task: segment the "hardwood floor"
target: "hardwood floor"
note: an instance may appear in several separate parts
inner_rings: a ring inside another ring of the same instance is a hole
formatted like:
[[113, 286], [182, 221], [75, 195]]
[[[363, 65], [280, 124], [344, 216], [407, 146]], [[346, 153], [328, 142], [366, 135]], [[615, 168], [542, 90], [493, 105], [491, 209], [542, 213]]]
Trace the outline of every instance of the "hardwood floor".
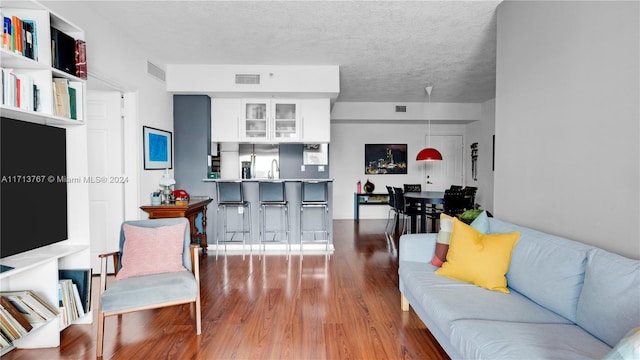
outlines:
[[[201, 259], [202, 335], [196, 336], [192, 308], [186, 305], [106, 318], [104, 359], [379, 359], [449, 359], [414, 312], [401, 312], [398, 285], [397, 240], [389, 241], [384, 237], [384, 220], [361, 220], [359, 225], [350, 220], [334, 220], [334, 237], [335, 253], [329, 257], [322, 255], [291, 256], [269, 255], [261, 259], [257, 256], [220, 256], [216, 259], [214, 251]], [[60, 348], [24, 350], [18, 349], [3, 356], [3, 360], [44, 359], [95, 359], [96, 319], [92, 325], [75, 325], [63, 330]], [[95, 291], [98, 278], [94, 277]]]

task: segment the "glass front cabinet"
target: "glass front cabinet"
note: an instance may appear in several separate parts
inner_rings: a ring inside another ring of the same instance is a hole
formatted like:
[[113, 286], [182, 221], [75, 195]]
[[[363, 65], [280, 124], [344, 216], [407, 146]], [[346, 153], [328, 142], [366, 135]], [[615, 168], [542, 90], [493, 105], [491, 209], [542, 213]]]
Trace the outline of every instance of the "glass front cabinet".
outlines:
[[283, 142], [292, 141], [296, 141], [300, 139], [300, 127], [299, 104], [297, 101], [280, 99], [278, 100], [243, 100], [242, 108], [241, 131], [242, 140], [255, 142], [264, 141]]

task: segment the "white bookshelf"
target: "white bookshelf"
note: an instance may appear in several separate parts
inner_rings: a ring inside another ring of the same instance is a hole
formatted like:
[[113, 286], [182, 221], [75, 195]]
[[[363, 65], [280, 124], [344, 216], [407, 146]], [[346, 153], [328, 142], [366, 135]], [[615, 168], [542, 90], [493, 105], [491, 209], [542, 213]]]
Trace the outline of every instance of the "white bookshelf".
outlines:
[[[67, 177], [86, 177], [88, 173], [87, 140], [86, 117], [86, 80], [77, 77], [54, 68], [51, 63], [51, 43], [50, 27], [52, 26], [76, 39], [84, 40], [84, 31], [49, 10], [43, 5], [35, 1], [20, 0], [22, 1], [3, 1], [0, 6], [3, 16], [13, 15], [36, 22], [38, 41], [37, 61], [22, 56], [5, 49], [0, 49], [0, 61], [2, 68], [10, 68], [19, 73], [28, 74], [40, 88], [41, 110], [35, 111], [0, 105], [0, 112], [2, 117], [66, 128], [67, 160]], [[15, 268], [0, 274], [0, 291], [34, 290], [56, 307], [58, 303], [58, 270], [90, 268], [89, 205], [89, 185], [81, 183], [67, 184], [68, 224], [68, 238], [60, 242], [1, 259], [0, 263]], [[54, 77], [66, 78], [75, 87], [79, 102], [78, 107], [78, 121], [53, 115], [53, 90], [52, 81]], [[13, 345], [18, 348], [32, 348], [55, 347], [60, 346], [61, 321], [57, 318], [31, 330], [28, 334], [14, 341]], [[94, 318], [90, 310], [86, 315], [73, 323], [91, 323]], [[39, 204], [34, 204], [34, 214], [25, 214], [25, 216], [47, 216], [37, 213]], [[8, 348], [1, 351], [0, 355], [12, 349]], [[24, 236], [29, 236], [27, 228]]]
[[0, 8], [4, 17], [16, 16], [24, 20], [33, 20], [36, 24], [37, 44], [36, 61], [7, 49], [0, 47], [0, 63], [2, 68], [11, 70], [16, 74], [25, 75], [31, 78], [40, 91], [40, 109], [36, 111], [17, 108], [7, 104], [1, 104], [0, 109], [3, 116], [21, 120], [54, 125], [81, 125], [85, 122], [84, 111], [79, 112], [77, 120], [56, 116], [54, 111], [53, 88], [52, 84], [53, 78], [64, 78], [73, 83], [78, 96], [77, 110], [86, 108], [85, 104], [86, 81], [82, 79], [53, 67], [52, 62], [51, 35], [51, 26], [76, 39], [84, 40], [84, 31], [50, 11], [42, 5], [34, 1], [2, 1]]

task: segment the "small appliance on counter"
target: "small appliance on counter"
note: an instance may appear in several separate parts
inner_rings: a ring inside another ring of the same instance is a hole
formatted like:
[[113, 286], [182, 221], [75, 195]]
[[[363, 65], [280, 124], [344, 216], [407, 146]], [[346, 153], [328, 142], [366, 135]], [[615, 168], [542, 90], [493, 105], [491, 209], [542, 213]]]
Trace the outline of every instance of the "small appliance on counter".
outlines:
[[242, 175], [242, 179], [251, 179], [251, 162], [249, 161], [242, 161], [241, 163]]

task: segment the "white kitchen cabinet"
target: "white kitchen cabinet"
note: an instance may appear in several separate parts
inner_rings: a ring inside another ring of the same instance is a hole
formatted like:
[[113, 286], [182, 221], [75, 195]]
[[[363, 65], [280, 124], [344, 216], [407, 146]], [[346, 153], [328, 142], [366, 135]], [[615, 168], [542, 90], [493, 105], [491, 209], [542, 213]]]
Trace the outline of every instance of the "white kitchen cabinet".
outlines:
[[310, 99], [251, 99], [225, 98], [213, 98], [212, 103], [212, 141], [219, 142], [268, 143], [330, 143], [330, 99], [326, 98]]
[[241, 100], [232, 98], [214, 98], [212, 101], [212, 107], [211, 138], [213, 142], [236, 142], [240, 141], [240, 133], [239, 126], [241, 115]]
[[297, 100], [282, 100], [246, 99], [242, 101], [242, 115], [240, 125], [240, 129], [241, 141], [260, 142], [294, 142], [299, 141], [300, 137], [299, 105]]
[[330, 143], [330, 101], [327, 97], [322, 99], [303, 99], [300, 101], [302, 130], [301, 142], [308, 143]]

